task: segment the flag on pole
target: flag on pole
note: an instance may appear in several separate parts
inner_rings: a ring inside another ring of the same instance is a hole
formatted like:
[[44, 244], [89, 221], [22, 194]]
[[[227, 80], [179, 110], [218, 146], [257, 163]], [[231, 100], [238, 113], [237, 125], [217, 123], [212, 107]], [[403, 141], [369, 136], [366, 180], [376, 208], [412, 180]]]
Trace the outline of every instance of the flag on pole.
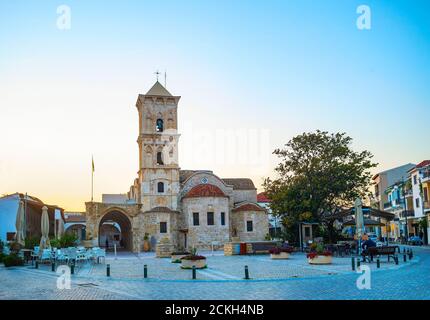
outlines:
[[95, 168], [93, 156], [92, 157], [92, 167], [91, 184], [91, 202], [93, 202], [94, 196], [93, 198], [94, 190], [94, 174]]

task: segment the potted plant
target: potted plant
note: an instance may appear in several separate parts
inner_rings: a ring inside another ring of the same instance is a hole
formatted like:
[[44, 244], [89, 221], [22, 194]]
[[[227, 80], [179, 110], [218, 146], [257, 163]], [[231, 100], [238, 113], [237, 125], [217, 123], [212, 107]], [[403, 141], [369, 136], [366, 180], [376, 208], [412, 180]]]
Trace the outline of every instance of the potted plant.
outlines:
[[271, 259], [288, 259], [293, 251], [293, 248], [291, 247], [276, 247], [269, 250], [269, 251]]
[[5, 267], [22, 266], [24, 265], [24, 260], [15, 253], [10, 253], [12, 254], [2, 257], [2, 262], [4, 263]]
[[143, 251], [145, 252], [149, 252], [150, 250], [150, 244], [149, 237], [148, 233], [145, 233], [144, 238], [143, 247]]
[[194, 267], [197, 269], [202, 269], [207, 267], [206, 261], [206, 257], [199, 255], [197, 255], [197, 251], [194, 247], [191, 253], [191, 254], [186, 256], [181, 259], [181, 268], [184, 269], [191, 269]]
[[19, 254], [18, 253], [23, 247], [20, 243], [16, 242], [11, 242], [9, 245], [10, 251], [13, 253]]
[[311, 264], [315, 264], [319, 265], [324, 264], [331, 264], [332, 262], [332, 252], [325, 250], [322, 244], [317, 244], [319, 245], [314, 246], [314, 250], [311, 246], [311, 252], [307, 254], [308, 263]]
[[191, 253], [187, 251], [182, 248], [179, 249], [181, 250], [173, 252], [171, 255], [171, 262], [174, 263], [181, 263], [181, 259], [186, 256], [189, 256]]

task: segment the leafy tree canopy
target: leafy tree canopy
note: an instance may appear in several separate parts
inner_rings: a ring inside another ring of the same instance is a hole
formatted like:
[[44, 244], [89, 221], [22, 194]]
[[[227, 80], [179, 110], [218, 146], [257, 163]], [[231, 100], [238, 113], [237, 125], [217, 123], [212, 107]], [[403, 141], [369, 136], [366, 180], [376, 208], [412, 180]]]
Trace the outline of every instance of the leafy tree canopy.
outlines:
[[368, 189], [371, 179], [370, 169], [378, 165], [371, 161], [373, 155], [368, 151], [356, 152], [351, 149], [352, 138], [348, 137], [345, 133], [330, 133], [317, 130], [316, 132], [304, 133], [295, 137], [286, 144], [284, 149], [278, 149], [273, 152], [282, 160], [275, 169], [278, 175], [277, 179], [265, 178], [264, 187], [268, 197], [272, 200], [271, 207], [273, 213], [281, 216], [285, 226], [293, 226], [299, 221], [309, 221], [322, 222], [322, 216], [326, 217], [341, 207], [351, 206], [357, 197], [365, 197], [368, 193]]

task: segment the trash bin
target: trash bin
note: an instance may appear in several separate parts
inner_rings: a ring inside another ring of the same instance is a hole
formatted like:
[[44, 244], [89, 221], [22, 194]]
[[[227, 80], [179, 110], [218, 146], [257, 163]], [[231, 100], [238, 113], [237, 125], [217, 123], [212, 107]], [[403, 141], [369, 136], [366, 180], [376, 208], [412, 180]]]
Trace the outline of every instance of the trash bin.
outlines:
[[245, 243], [240, 243], [240, 255], [246, 255], [247, 251], [247, 244]]
[[238, 244], [234, 244], [233, 249], [233, 254], [235, 255], [239, 255], [241, 250], [241, 248], [240, 243], [236, 243]]

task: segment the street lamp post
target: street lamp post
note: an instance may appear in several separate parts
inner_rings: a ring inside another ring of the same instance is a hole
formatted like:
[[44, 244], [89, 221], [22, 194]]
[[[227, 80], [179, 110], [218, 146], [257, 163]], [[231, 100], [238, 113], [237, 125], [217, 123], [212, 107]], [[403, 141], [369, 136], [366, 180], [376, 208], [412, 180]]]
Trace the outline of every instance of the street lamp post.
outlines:
[[404, 198], [403, 209], [403, 214], [405, 218], [405, 231], [406, 243], [408, 239], [408, 215], [407, 210], [406, 199], [405, 186], [404, 179], [402, 179], [402, 190]]

